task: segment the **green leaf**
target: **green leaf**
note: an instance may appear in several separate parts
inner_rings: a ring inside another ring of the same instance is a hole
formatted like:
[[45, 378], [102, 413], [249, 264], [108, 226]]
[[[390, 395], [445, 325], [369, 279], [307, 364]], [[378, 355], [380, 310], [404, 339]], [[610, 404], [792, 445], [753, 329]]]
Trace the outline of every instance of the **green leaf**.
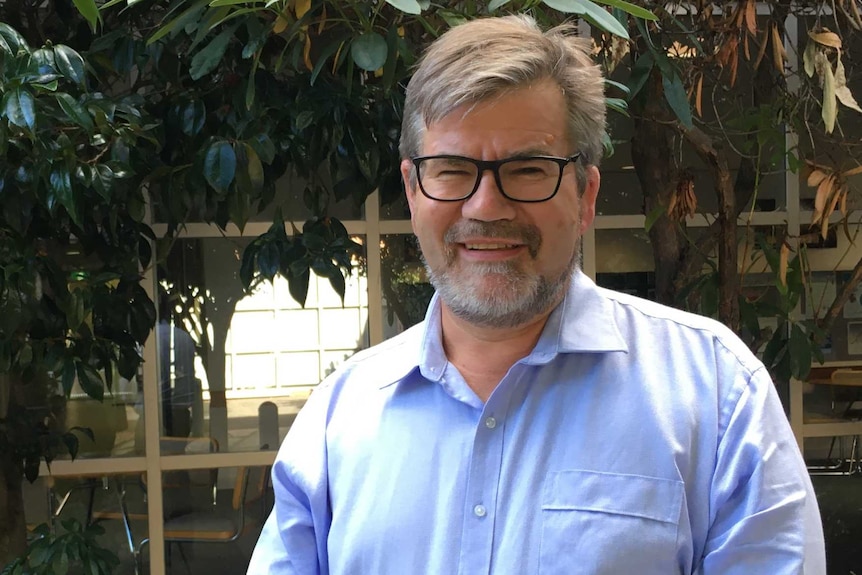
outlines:
[[104, 383], [100, 374], [93, 367], [88, 364], [82, 362], [77, 364], [77, 372], [79, 384], [85, 393], [92, 398], [102, 402], [104, 396]]
[[275, 146], [268, 134], [263, 133], [257, 135], [248, 142], [255, 150], [263, 163], [268, 165], [274, 160], [276, 152]]
[[239, 275], [244, 290], [249, 291], [254, 277], [254, 269], [256, 257], [259, 249], [259, 244], [252, 241], [243, 251]]
[[211, 0], [197, 0], [194, 4], [182, 12], [178, 17], [161, 27], [145, 42], [148, 46], [162, 38], [172, 33], [175, 29], [184, 27], [189, 21], [193, 21], [200, 16], [199, 14]]
[[18, 88], [6, 93], [3, 100], [3, 113], [8, 118], [9, 122], [22, 128], [29, 128], [31, 131], [35, 129], [36, 123], [36, 115], [34, 98], [30, 92], [22, 88]]
[[91, 135], [95, 129], [95, 125], [87, 110], [76, 101], [70, 94], [64, 93], [57, 93], [53, 95], [57, 100], [61, 108], [70, 120], [82, 127]]
[[640, 92], [648, 80], [652, 71], [654, 64], [654, 60], [651, 53], [645, 53], [639, 57], [632, 68], [628, 82], [629, 94], [628, 98], [630, 102]]
[[272, 280], [279, 271], [280, 259], [280, 254], [278, 246], [275, 242], [269, 241], [262, 244], [257, 255], [257, 267], [261, 275], [268, 280]]
[[71, 182], [71, 176], [68, 170], [64, 167], [59, 167], [51, 172], [49, 180], [53, 192], [57, 200], [65, 209], [75, 224], [80, 226], [79, 214], [77, 208], [77, 203], [72, 191]]
[[543, 3], [549, 7], [565, 13], [571, 13], [581, 15], [588, 21], [603, 30], [621, 37], [625, 39], [629, 39], [628, 33], [625, 27], [612, 15], [605, 10], [589, 0], [543, 0]]
[[255, 193], [259, 193], [263, 186], [264, 182], [264, 175], [263, 166], [260, 158], [254, 148], [254, 147], [247, 143], [243, 143], [247, 159], [247, 174], [253, 190]]
[[492, 0], [488, 6], [488, 12], [492, 12], [507, 4], [512, 0]]
[[626, 100], [619, 98], [605, 98], [606, 106], [611, 109], [625, 116], [629, 115], [628, 109], [628, 105]]
[[31, 52], [30, 48], [23, 36], [13, 28], [6, 23], [0, 22], [0, 50], [7, 52], [13, 56], [17, 55], [19, 51]]
[[343, 45], [343, 41], [333, 41], [322, 50], [317, 58], [309, 82], [313, 86], [317, 78], [321, 71], [325, 68], [328, 61], [341, 47]]
[[71, 358], [67, 358], [64, 363], [62, 374], [62, 387], [66, 398], [70, 396], [74, 383], [76, 375], [75, 363]]
[[786, 354], [785, 337], [785, 325], [784, 321], [780, 322], [765, 348], [763, 354], [762, 361], [768, 368], [772, 368], [781, 358], [782, 350]]
[[260, 53], [258, 52], [255, 56], [246, 85], [245, 104], [246, 110], [251, 111], [256, 97], [256, 73], [258, 68]]
[[69, 454], [73, 460], [77, 457], [79, 446], [79, 440], [77, 436], [73, 433], [64, 433], [61, 437], [61, 439], [65, 445]]
[[604, 81], [606, 85], [617, 88], [625, 94], [628, 95], [630, 94], [630, 90], [628, 86], [622, 83], [612, 80], [605, 78]]
[[339, 296], [341, 300], [343, 306], [346, 291], [345, 280], [340, 270], [339, 270], [332, 274], [328, 278], [331, 286]]
[[663, 75], [662, 80], [665, 98], [668, 103], [682, 124], [689, 129], [693, 127], [691, 111], [686, 92], [681, 80], [676, 74], [671, 79], [667, 76]]
[[383, 37], [373, 32], [367, 32], [354, 39], [351, 48], [351, 52], [352, 58], [355, 64], [364, 70], [373, 72], [383, 67], [386, 61], [387, 53], [387, 43]]
[[75, 83], [83, 86], [86, 78], [83, 58], [78, 53], [67, 46], [59, 44], [54, 47], [55, 60], [59, 72], [63, 74], [66, 78]]
[[181, 123], [181, 131], [187, 135], [192, 136], [197, 135], [204, 127], [206, 116], [206, 108], [205, 104], [201, 99], [187, 104], [182, 110]]
[[314, 121], [314, 112], [311, 110], [302, 110], [298, 115], [295, 120], [296, 126], [296, 131], [300, 132], [311, 126]]
[[78, 10], [90, 25], [91, 30], [95, 32], [97, 23], [100, 19], [99, 11], [94, 0], [73, 0], [74, 3]]
[[414, 15], [418, 15], [421, 14], [422, 8], [416, 0], [386, 0], [387, 3], [402, 11], [403, 12]]
[[597, 3], [611, 6], [638, 18], [652, 21], [656, 21], [659, 19], [653, 13], [646, 9], [623, 0], [593, 0]]
[[803, 380], [807, 377], [810, 370], [812, 357], [810, 340], [807, 335], [798, 324], [794, 324], [791, 331], [791, 335], [788, 347], [790, 355], [790, 367], [791, 375], [798, 379]]
[[[288, 287], [291, 295], [303, 308], [306, 302], [310, 278], [309, 268], [306, 264], [304, 271], [296, 272], [292, 273], [288, 278]], [[291, 270], [293, 270], [295, 266], [291, 264]]]
[[206, 153], [204, 165], [204, 173], [205, 177], [212, 187], [221, 192], [226, 192], [229, 186], [234, 180], [236, 169], [236, 155], [232, 146], [227, 141], [221, 140], [214, 143], [209, 147]]
[[192, 59], [190, 70], [190, 75], [193, 80], [198, 80], [215, 69], [221, 61], [228, 45], [233, 36], [233, 29], [229, 28], [224, 30], [219, 34], [205, 47], [196, 54]]
[[649, 232], [657, 220], [666, 212], [666, 208], [662, 205], [658, 205], [652, 209], [645, 219], [645, 227], [644, 225], [645, 232], [649, 233]]
[[104, 200], [109, 201], [111, 196], [111, 191], [113, 187], [113, 181], [115, 177], [114, 173], [108, 165], [100, 164], [93, 167], [92, 180], [92, 186], [96, 191]]

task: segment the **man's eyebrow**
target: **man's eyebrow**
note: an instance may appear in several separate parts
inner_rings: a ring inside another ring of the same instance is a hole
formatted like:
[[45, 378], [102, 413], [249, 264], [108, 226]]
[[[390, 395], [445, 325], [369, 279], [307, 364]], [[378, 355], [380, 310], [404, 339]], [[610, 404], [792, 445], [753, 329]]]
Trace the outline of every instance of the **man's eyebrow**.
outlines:
[[535, 156], [554, 156], [547, 148], [533, 147], [532, 147], [519, 150], [516, 152], [508, 155], [507, 158], [519, 158]]

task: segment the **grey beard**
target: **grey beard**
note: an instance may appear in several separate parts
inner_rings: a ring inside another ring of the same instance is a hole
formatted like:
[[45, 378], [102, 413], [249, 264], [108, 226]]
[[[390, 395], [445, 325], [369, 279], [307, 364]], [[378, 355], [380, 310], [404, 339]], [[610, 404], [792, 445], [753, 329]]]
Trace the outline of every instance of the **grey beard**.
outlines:
[[432, 269], [423, 256], [423, 261], [431, 282], [442, 300], [455, 316], [477, 327], [511, 328], [520, 326], [549, 311], [562, 300], [574, 272], [579, 267], [580, 251], [578, 247], [567, 266], [558, 277], [531, 276], [518, 269], [514, 263], [504, 262], [474, 266], [472, 272], [478, 274], [493, 274], [501, 276], [502, 282], [488, 293], [478, 293], [466, 286], [458, 286], [448, 265], [438, 272]]

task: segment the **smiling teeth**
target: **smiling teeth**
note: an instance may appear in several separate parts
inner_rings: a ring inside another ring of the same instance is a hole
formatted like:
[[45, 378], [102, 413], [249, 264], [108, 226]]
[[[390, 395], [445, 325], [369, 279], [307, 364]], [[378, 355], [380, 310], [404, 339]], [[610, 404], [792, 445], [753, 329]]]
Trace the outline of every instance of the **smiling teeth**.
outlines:
[[474, 250], [486, 250], [507, 249], [511, 249], [517, 246], [510, 244], [465, 244], [467, 249]]

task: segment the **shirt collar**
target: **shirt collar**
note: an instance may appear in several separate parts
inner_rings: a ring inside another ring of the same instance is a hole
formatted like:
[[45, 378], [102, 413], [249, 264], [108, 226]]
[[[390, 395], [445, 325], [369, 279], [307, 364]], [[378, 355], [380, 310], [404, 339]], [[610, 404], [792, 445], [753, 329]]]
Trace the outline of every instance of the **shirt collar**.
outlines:
[[[559, 353], [584, 353], [627, 352], [628, 348], [617, 326], [613, 303], [590, 278], [578, 269], [573, 276], [563, 302], [552, 312], [534, 349], [523, 361], [528, 364], [536, 365], [549, 362]], [[439, 296], [435, 293], [431, 300], [423, 323], [403, 335], [411, 338], [402, 355], [396, 357], [387, 372], [392, 375], [399, 374], [397, 378], [386, 377], [385, 386], [407, 376], [411, 370], [417, 367], [424, 378], [438, 383], [445, 372], [448, 362], [442, 344], [441, 316]]]
[[533, 351], [524, 361], [529, 364], [546, 363], [559, 353], [584, 353], [627, 352], [628, 348], [617, 326], [613, 301], [587, 276], [578, 269], [573, 276], [564, 300], [551, 314]]

